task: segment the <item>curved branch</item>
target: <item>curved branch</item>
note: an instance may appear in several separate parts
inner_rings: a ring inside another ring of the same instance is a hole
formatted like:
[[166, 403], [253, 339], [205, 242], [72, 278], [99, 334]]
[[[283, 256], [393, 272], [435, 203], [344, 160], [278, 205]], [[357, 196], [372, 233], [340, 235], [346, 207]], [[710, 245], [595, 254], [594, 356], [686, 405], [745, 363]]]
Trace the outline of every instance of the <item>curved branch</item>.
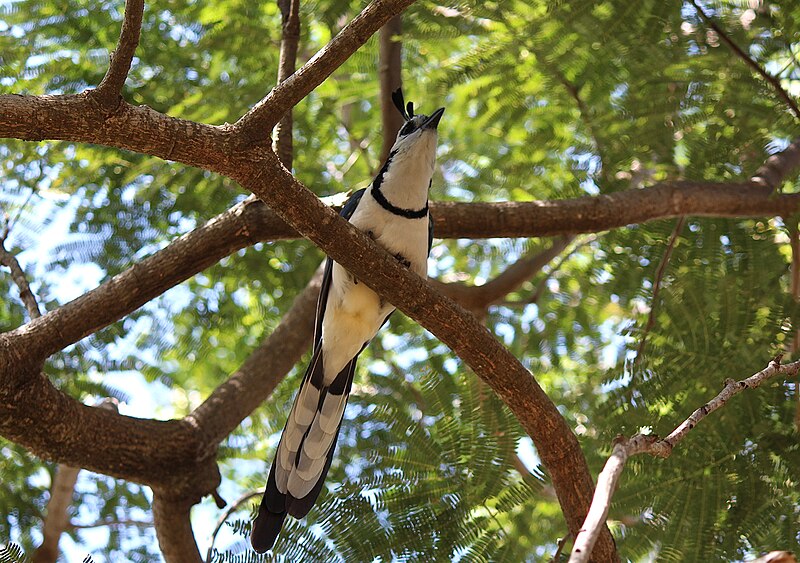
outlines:
[[495, 278], [480, 286], [473, 286], [460, 283], [446, 283], [433, 279], [429, 279], [429, 283], [436, 289], [454, 300], [480, 318], [485, 315], [488, 307], [502, 300], [510, 293], [541, 270], [567, 247], [574, 237], [570, 236], [564, 236], [554, 241], [550, 247], [540, 252], [530, 254], [520, 258]]
[[211, 535], [211, 539], [206, 556], [205, 563], [211, 563], [212, 559], [215, 541], [222, 527], [229, 517], [236, 511], [246, 502], [254, 498], [261, 497], [266, 490], [262, 488], [244, 494], [231, 504], [220, 517]]
[[204, 440], [201, 430], [186, 421], [160, 421], [124, 416], [103, 408], [87, 406], [60, 392], [25, 355], [24, 350], [6, 350], [0, 357], [0, 435], [25, 447], [40, 458], [150, 485], [169, 482], [174, 491], [190, 491], [198, 498], [216, 488], [220, 479], [215, 460], [216, 444]]
[[91, 95], [105, 110], [112, 110], [116, 108], [120, 100], [120, 95], [130, 69], [136, 48], [139, 42], [144, 6], [144, 0], [126, 0], [124, 16], [117, 48], [111, 53], [109, 67], [105, 75], [96, 89]]
[[332, 40], [301, 68], [285, 81], [279, 84], [240, 119], [236, 124], [246, 138], [255, 143], [266, 140], [272, 127], [279, 121], [281, 117], [320, 84], [342, 64], [392, 17], [399, 14], [415, 0], [373, 0], [363, 11], [350, 22]]

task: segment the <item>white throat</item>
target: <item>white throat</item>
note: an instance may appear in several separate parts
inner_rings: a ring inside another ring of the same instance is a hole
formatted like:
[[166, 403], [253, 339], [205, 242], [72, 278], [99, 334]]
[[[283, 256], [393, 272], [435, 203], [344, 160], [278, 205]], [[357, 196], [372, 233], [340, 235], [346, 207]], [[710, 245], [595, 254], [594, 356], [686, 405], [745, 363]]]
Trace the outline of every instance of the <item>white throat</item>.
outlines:
[[380, 184], [380, 191], [391, 204], [399, 208], [417, 210], [425, 207], [428, 200], [428, 192], [434, 170], [437, 135], [434, 130], [424, 130], [397, 141], [392, 149], [391, 160]]

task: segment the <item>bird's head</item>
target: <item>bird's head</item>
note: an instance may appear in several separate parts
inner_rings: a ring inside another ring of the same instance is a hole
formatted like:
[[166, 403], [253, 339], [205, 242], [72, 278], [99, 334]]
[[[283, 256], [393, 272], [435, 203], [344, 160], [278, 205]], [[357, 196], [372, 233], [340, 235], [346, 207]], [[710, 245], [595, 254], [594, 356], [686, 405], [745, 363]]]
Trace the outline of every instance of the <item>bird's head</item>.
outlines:
[[392, 95], [392, 99], [405, 121], [399, 131], [395, 142], [392, 148], [392, 152], [405, 152], [411, 150], [431, 150], [435, 152], [438, 124], [446, 108], [440, 108], [436, 110], [429, 116], [422, 114], [415, 115], [413, 102], [405, 103], [402, 91], [399, 87]]

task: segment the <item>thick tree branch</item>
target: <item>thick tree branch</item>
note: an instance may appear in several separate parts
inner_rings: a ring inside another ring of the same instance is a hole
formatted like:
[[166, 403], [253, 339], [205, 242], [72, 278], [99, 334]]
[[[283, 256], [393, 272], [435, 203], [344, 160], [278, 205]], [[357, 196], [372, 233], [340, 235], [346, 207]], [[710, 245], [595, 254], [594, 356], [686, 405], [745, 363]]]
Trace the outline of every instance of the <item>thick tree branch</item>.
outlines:
[[80, 94], [70, 95], [46, 95], [36, 96], [12, 94], [0, 95], [0, 137], [37, 141], [45, 139], [60, 140], [98, 144], [125, 149], [187, 164], [222, 174], [232, 166], [229, 156], [233, 151], [231, 144], [234, 140], [232, 125], [213, 126], [171, 117], [158, 112], [146, 106], [135, 106], [121, 100], [113, 113], [107, 114], [90, 98], [91, 90]]
[[379, 163], [385, 162], [398, 133], [403, 123], [403, 118], [397, 110], [391, 98], [391, 93], [402, 86], [402, 44], [400, 38], [402, 31], [402, 17], [397, 15], [386, 23], [379, 31], [379, 49], [378, 72], [380, 91], [380, 100], [382, 124], [382, 145]]
[[170, 563], [202, 563], [203, 561], [196, 543], [190, 520], [190, 511], [196, 501], [188, 500], [167, 490], [153, 489], [154, 496], [152, 506], [155, 528], [164, 560]]
[[[474, 317], [448, 298], [431, 289], [425, 281], [409, 271], [371, 239], [332, 211], [281, 167], [274, 155], [266, 154], [264, 162], [254, 162], [234, 178], [252, 191], [301, 233], [311, 240], [354, 275], [437, 336], [500, 395], [532, 438], [544, 464], [550, 474], [566, 519], [571, 531], [577, 532], [587, 510], [593, 485], [586, 463], [577, 440], [556, 408], [529, 372]], [[603, 560], [617, 560], [611, 534], [606, 530], [602, 534], [599, 558]]]
[[[721, 184], [684, 182], [658, 184], [652, 188], [565, 200], [534, 202], [474, 203], [439, 202], [431, 205], [437, 236], [444, 238], [469, 238], [541, 236], [593, 232], [682, 215], [728, 217], [787, 216], [800, 211], [800, 194], [773, 195], [771, 188], [750, 184]], [[300, 236], [285, 221], [259, 201], [246, 200], [186, 235], [90, 292], [20, 328], [0, 336], [0, 344], [4, 340], [14, 341], [29, 356], [43, 358], [118, 320], [165, 291], [240, 249], [263, 240], [275, 240]]]
[[796, 118], [800, 120], [800, 109], [795, 101], [781, 85], [779, 79], [769, 73], [730, 38], [726, 32], [711, 18], [695, 0], [689, 0], [700, 17], [710, 28], [714, 30], [723, 42], [740, 58], [770, 85], [778, 95], [787, 105]]
[[[299, 0], [278, 0], [278, 4], [282, 17], [282, 34], [277, 82], [280, 84], [293, 74], [296, 68], [296, 62], [300, 33]], [[290, 109], [281, 119], [275, 129], [275, 137], [273, 148], [284, 166], [291, 171], [293, 164], [293, 122], [292, 113]]]
[[302, 67], [284, 82], [279, 84], [239, 120], [236, 125], [247, 139], [257, 143], [266, 139], [269, 131], [279, 120], [282, 116], [320, 84], [343, 63], [392, 17], [399, 14], [415, 0], [373, 0], [362, 12], [346, 25], [344, 29]]
[[135, 51], [139, 42], [144, 6], [144, 0], [126, 0], [124, 16], [117, 48], [110, 54], [110, 61], [108, 70], [95, 91], [90, 94], [104, 110], [111, 111], [115, 109], [121, 99], [121, 92], [130, 70]]
[[582, 563], [589, 561], [597, 534], [603, 530], [610, 506], [612, 497], [627, 459], [633, 455], [644, 453], [663, 458], [669, 457], [675, 446], [701, 421], [711, 413], [725, 405], [730, 399], [745, 389], [754, 389], [769, 379], [777, 375], [788, 377], [796, 376], [800, 370], [800, 360], [787, 364], [780, 364], [781, 356], [777, 356], [767, 367], [755, 374], [741, 381], [727, 380], [721, 392], [707, 403], [693, 412], [688, 418], [663, 439], [654, 436], [637, 434], [631, 438], [619, 437], [615, 442], [611, 455], [599, 477], [591, 508], [576, 538], [570, 558], [570, 563]]
[[[204, 440], [200, 430], [186, 421], [160, 421], [136, 418], [114, 413], [102, 408], [87, 406], [67, 396], [55, 388], [41, 372], [39, 364], [24, 357], [24, 350], [8, 354], [8, 343], [3, 342], [0, 352], [0, 435], [25, 447], [38, 457], [149, 485], [168, 482], [177, 491], [192, 491], [198, 498], [217, 487], [220, 477], [215, 463], [216, 445]], [[15, 363], [9, 356], [20, 358]]]

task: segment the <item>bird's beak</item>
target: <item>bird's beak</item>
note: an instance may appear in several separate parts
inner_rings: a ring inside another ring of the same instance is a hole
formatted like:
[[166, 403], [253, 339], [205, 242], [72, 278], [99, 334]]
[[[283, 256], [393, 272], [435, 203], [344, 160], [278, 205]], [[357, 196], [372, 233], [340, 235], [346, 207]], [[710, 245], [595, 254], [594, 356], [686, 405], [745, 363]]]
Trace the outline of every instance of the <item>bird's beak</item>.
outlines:
[[438, 109], [422, 124], [421, 128], [426, 129], [431, 129], [436, 130], [438, 126], [440, 120], [445, 110], [443, 107]]

